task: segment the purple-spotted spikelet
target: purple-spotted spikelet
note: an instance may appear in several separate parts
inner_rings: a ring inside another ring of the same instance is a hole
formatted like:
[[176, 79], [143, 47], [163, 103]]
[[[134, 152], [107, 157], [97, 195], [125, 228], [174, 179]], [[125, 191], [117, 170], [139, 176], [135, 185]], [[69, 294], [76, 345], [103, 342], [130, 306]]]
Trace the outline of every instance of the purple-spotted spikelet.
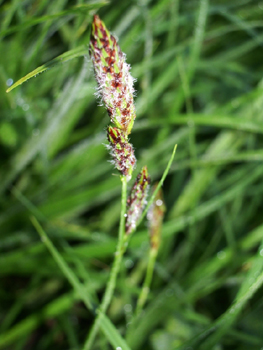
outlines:
[[110, 152], [112, 156], [115, 167], [119, 170], [122, 175], [126, 176], [128, 182], [130, 180], [136, 161], [136, 159], [134, 155], [134, 151], [132, 146], [127, 140], [127, 138], [123, 131], [115, 127], [108, 126], [108, 136]]
[[[150, 236], [150, 239], [151, 249], [158, 251], [160, 244], [161, 235], [161, 231], [163, 220], [164, 214], [166, 210], [166, 209], [163, 198], [162, 190], [160, 188], [156, 196], [154, 201], [149, 210], [147, 214], [148, 223], [148, 227]], [[157, 185], [155, 185], [153, 189], [153, 191], [154, 191]]]
[[98, 84], [98, 92], [102, 100], [105, 105], [112, 122], [127, 135], [129, 135], [133, 126], [135, 116], [135, 108], [133, 100], [133, 95], [134, 91], [133, 84], [134, 80], [130, 74], [130, 67], [125, 60], [125, 55], [120, 49], [115, 38], [107, 29], [104, 23], [100, 20], [99, 16], [95, 15], [93, 20], [92, 27], [89, 51], [94, 67], [96, 79]]
[[130, 234], [136, 227], [138, 221], [147, 202], [146, 200], [149, 186], [150, 182], [150, 178], [148, 174], [147, 166], [144, 166], [141, 171], [138, 175], [134, 184], [131, 190], [130, 195], [127, 201], [127, 206], [126, 229], [126, 234]]

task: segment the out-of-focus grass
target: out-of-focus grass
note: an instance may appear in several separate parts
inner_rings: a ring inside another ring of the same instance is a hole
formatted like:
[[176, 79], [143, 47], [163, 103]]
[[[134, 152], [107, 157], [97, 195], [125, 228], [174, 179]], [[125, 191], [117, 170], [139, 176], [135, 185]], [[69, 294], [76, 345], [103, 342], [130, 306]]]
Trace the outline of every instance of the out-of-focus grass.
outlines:
[[[162, 244], [155, 270], [152, 287], [145, 311], [136, 324], [128, 325], [145, 275], [149, 241], [144, 223], [130, 242], [108, 317], [116, 328], [106, 322], [106, 329], [118, 332], [132, 349], [212, 349], [259, 350], [263, 342], [262, 314], [263, 310], [262, 288], [263, 278], [263, 164], [263, 60], [263, 2], [250, 0], [226, 1], [203, 0], [115, 1], [107, 4], [103, 1], [11, 1], [1, 1], [0, 42], [0, 102], [1, 108], [0, 131], [1, 156], [0, 271], [0, 349], [81, 349], [94, 319], [93, 314], [86, 309], [40, 238], [30, 220], [30, 216], [36, 216], [64, 261], [95, 302], [100, 299], [106, 285], [116, 243], [120, 206], [120, 181], [112, 167], [105, 146], [105, 128], [109, 121], [104, 108], [98, 107], [94, 94], [95, 83], [88, 55], [89, 28], [93, 14], [97, 11], [110, 30], [115, 33], [137, 80], [137, 117], [131, 139], [136, 149], [138, 167], [147, 164], [153, 181], [160, 179], [170, 157], [174, 144], [178, 144], [175, 160], [163, 187], [167, 210], [163, 227]], [[54, 67], [24, 83], [9, 93], [5, 92], [11, 84], [50, 61]], [[109, 349], [110, 331], [99, 334], [93, 349]]]

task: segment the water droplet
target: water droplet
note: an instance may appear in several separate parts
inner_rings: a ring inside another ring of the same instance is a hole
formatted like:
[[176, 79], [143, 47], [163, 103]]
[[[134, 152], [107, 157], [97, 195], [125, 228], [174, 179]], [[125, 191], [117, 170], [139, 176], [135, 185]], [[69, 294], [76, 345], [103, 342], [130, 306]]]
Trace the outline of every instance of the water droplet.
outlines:
[[9, 88], [13, 83], [13, 79], [9, 78], [8, 80], [7, 78], [6, 84]]
[[38, 136], [40, 132], [39, 129], [34, 129], [33, 132], [33, 136]]
[[22, 107], [23, 110], [26, 111], [29, 109], [29, 105], [27, 104], [23, 104]]
[[193, 120], [188, 120], [187, 123], [189, 127], [194, 127], [195, 124]]
[[133, 267], [134, 266], [134, 262], [130, 259], [127, 259], [125, 262], [125, 267], [128, 269]]
[[124, 213], [124, 217], [127, 217], [129, 215], [125, 214]]
[[226, 257], [226, 253], [223, 251], [221, 251], [217, 253], [217, 255], [218, 259], [222, 260], [223, 259]]
[[24, 103], [24, 99], [20, 97], [18, 97], [16, 101], [17, 103], [17, 105], [22, 106]]
[[[261, 249], [260, 252], [260, 256], [263, 256], [263, 249]], [[263, 348], [262, 347], [262, 349], [263, 349]]]
[[124, 311], [128, 313], [130, 313], [132, 311], [132, 307], [131, 304], [126, 304], [124, 307]]
[[157, 207], [158, 206], [161, 206], [163, 203], [164, 202], [160, 199], [159, 198], [156, 202]]
[[116, 350], [122, 350], [122, 348], [121, 347], [117, 347]]

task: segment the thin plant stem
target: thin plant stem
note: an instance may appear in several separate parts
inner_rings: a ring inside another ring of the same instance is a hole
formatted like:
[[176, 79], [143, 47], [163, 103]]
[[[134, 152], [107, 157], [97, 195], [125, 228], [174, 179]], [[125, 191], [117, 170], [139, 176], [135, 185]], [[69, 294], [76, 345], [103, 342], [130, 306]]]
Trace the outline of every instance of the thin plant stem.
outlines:
[[[93, 300], [91, 295], [88, 294], [86, 289], [75, 274], [67, 264], [61, 255], [57, 250], [35, 217], [32, 217], [31, 220], [36, 229], [40, 236], [42, 241], [50, 252], [59, 267], [74, 289], [77, 293], [79, 298], [83, 301], [86, 306], [92, 313], [96, 313], [96, 305]], [[107, 317], [106, 315], [101, 313], [101, 322], [100, 326], [102, 331], [114, 348], [120, 347], [124, 350], [131, 350], [128, 346], [124, 340], [119, 334], [115, 327]]]
[[144, 282], [139, 296], [135, 312], [135, 319], [140, 316], [141, 313], [149, 294], [154, 268], [157, 255], [158, 252], [157, 249], [150, 249], [149, 257], [148, 262], [146, 274]]
[[107, 309], [110, 304], [114, 291], [116, 285], [116, 281], [121, 265], [123, 255], [125, 251], [125, 216], [126, 212], [127, 190], [127, 180], [126, 176], [121, 176], [122, 185], [121, 208], [120, 220], [118, 241], [116, 249], [115, 256], [109, 279], [106, 288], [101, 304], [97, 310], [97, 316], [86, 341], [83, 349], [87, 350], [91, 349], [96, 336], [99, 329], [102, 316], [106, 313]]
[[[165, 170], [163, 174], [161, 179], [156, 187], [156, 188], [148, 202], [148, 203], [143, 212], [139, 220], [138, 221], [136, 226], [138, 227], [146, 215], [156, 196], [159, 190], [163, 184], [166, 177], [167, 176], [171, 166], [176, 152], [177, 147], [177, 143], [174, 147], [172, 154]], [[131, 237], [131, 233], [127, 238], [127, 240]]]

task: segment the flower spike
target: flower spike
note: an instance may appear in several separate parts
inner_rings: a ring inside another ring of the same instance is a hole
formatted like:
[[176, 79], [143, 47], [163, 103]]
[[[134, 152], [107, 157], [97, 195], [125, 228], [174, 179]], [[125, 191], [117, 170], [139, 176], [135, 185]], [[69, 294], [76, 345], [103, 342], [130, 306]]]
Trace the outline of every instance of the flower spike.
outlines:
[[[158, 251], [160, 245], [161, 237], [161, 232], [163, 219], [166, 209], [164, 202], [163, 195], [161, 187], [158, 192], [152, 205], [151, 205], [147, 214], [148, 224], [148, 228], [150, 236], [150, 242], [152, 251], [153, 250]], [[157, 185], [155, 185], [153, 189], [153, 193], [157, 186]]]
[[127, 205], [126, 230], [126, 234], [130, 234], [136, 227], [138, 221], [147, 202], [146, 200], [148, 192], [148, 188], [150, 183], [150, 178], [148, 174], [147, 166], [144, 166], [141, 171], [138, 175], [134, 184], [131, 190], [130, 196], [127, 201]]
[[133, 126], [135, 116], [135, 108], [133, 100], [133, 95], [134, 91], [133, 84], [134, 80], [130, 74], [130, 67], [125, 60], [125, 55], [120, 49], [115, 38], [107, 29], [104, 23], [100, 20], [99, 16], [95, 15], [93, 21], [89, 49], [91, 58], [93, 62], [96, 78], [98, 85], [98, 92], [102, 99], [102, 100], [106, 107], [112, 123], [127, 135], [129, 135]]

